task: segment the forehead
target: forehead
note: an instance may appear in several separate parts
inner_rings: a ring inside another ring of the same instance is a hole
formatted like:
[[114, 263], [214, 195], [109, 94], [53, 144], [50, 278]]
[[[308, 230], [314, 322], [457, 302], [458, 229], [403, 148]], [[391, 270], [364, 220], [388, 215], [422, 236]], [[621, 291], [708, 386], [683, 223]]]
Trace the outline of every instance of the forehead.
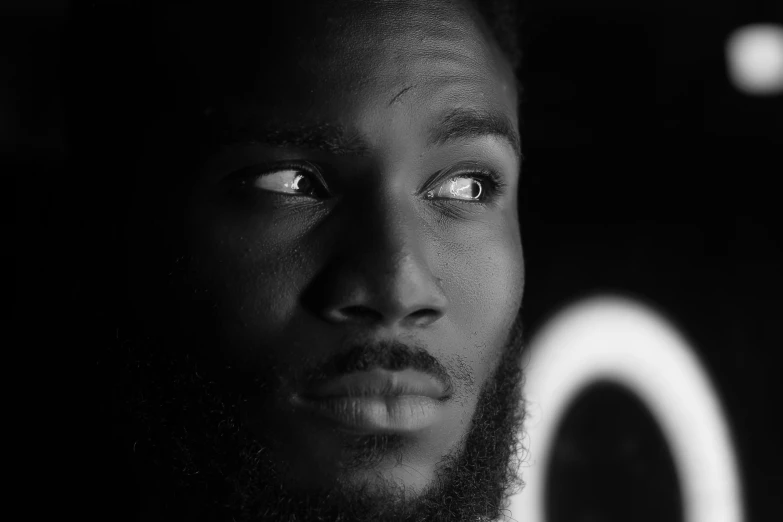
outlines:
[[502, 77], [504, 72], [504, 60], [490, 42], [491, 35], [483, 29], [481, 20], [466, 3], [458, 2], [395, 2], [352, 4], [342, 10], [326, 11], [312, 23], [313, 27], [297, 65], [319, 78], [342, 79], [351, 91], [396, 79], [402, 81], [416, 79], [426, 82], [440, 82], [458, 79], [492, 76], [496, 78]]
[[302, 2], [292, 1], [287, 8], [271, 12], [261, 4], [223, 7], [215, 11], [190, 9], [174, 15], [178, 42], [197, 76], [191, 80], [207, 98], [202, 97], [200, 110], [207, 109], [221, 128], [239, 129], [304, 124], [334, 123], [365, 136], [400, 136], [397, 130], [414, 129], [418, 123], [440, 121], [443, 116], [456, 108], [505, 113], [516, 127], [517, 95], [514, 74], [480, 17], [466, 1], [331, 1], [326, 0], [301, 8]]
[[[208, 156], [221, 145], [254, 141], [280, 129], [309, 128], [323, 124], [340, 127], [343, 134], [369, 145], [371, 156], [379, 161], [403, 161], [431, 151], [426, 144], [433, 128], [459, 108], [478, 114], [504, 115], [518, 141], [516, 80], [512, 69], [471, 5], [458, 1], [322, 1], [303, 11], [300, 1], [292, 0], [288, 8], [270, 13], [264, 2], [219, 4], [212, 10], [188, 6], [173, 16], [168, 38], [174, 38], [180, 54], [172, 62], [172, 71], [184, 63], [184, 74], [176, 74], [183, 97], [198, 96], [193, 110], [209, 116], [204, 121], [212, 131], [198, 154]], [[173, 120], [174, 130], [189, 133]]]

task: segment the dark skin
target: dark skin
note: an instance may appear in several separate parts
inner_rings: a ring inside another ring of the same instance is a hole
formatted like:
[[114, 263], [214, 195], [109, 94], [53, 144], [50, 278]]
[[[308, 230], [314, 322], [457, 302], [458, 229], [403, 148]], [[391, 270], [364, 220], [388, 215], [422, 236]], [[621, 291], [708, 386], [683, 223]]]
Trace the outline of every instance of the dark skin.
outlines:
[[[470, 520], [496, 516], [514, 480], [511, 470], [522, 421], [519, 311], [523, 294], [524, 268], [517, 210], [519, 155], [516, 84], [512, 70], [474, 12], [466, 4], [397, 2], [326, 3], [298, 12], [294, 28], [282, 17], [276, 35], [299, 34], [260, 64], [240, 63], [244, 71], [260, 67], [250, 88], [213, 97], [199, 110], [214, 142], [200, 149], [194, 175], [175, 198], [187, 208], [171, 230], [186, 231], [172, 270], [180, 321], [172, 321], [170, 305], [160, 314], [145, 312], [153, 291], [140, 284], [136, 296], [146, 337], [130, 335], [133, 363], [149, 362], [129, 402], [135, 415], [134, 449], [146, 499], [139, 520], [171, 520], [188, 512], [212, 520], [403, 520]], [[372, 366], [417, 370], [442, 379], [452, 389], [439, 422], [416, 433], [350, 434], [296, 414], [285, 399], [317, 378]], [[142, 197], [163, 153], [152, 148], [146, 155], [139, 186]], [[147, 209], [142, 198], [136, 212]]]

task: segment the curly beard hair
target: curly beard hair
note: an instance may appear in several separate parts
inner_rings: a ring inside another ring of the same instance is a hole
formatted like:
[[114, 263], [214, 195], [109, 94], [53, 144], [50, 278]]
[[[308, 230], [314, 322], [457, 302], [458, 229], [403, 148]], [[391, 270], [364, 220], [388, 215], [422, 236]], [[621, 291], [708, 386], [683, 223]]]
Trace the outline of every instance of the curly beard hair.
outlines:
[[[271, 361], [263, 375], [250, 375], [218, 360], [205, 350], [174, 350], [162, 348], [172, 345], [164, 339], [126, 337], [118, 344], [115, 401], [121, 411], [114, 430], [131, 457], [141, 487], [160, 500], [158, 509], [165, 520], [245, 522], [267, 520], [295, 522], [303, 520], [322, 521], [497, 521], [508, 506], [508, 498], [524, 486], [518, 470], [526, 453], [522, 443], [524, 417], [521, 320], [518, 315], [496, 368], [481, 390], [471, 426], [458, 449], [442, 458], [433, 484], [413, 499], [399, 485], [385, 481], [382, 488], [341, 484], [329, 491], [298, 491], [283, 485], [284, 463], [275, 458], [278, 443], [271, 439], [261, 440], [242, 424], [242, 406], [251, 394], [268, 391], [272, 376], [280, 369]], [[344, 467], [366, 468], [391, 451], [401, 463], [400, 435], [358, 435], [353, 442], [353, 457]]]

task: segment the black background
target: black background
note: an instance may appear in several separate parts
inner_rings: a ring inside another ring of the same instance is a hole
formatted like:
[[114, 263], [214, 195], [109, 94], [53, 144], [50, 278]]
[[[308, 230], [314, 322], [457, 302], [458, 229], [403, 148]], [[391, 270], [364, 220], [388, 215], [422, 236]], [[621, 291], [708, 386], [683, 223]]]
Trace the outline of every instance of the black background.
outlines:
[[[523, 2], [524, 91], [521, 118], [525, 160], [522, 173], [521, 211], [527, 272], [525, 311], [529, 335], [559, 309], [577, 298], [606, 291], [626, 293], [656, 307], [688, 337], [710, 374], [725, 406], [738, 450], [746, 498], [747, 521], [782, 520], [783, 464], [781, 410], [781, 324], [783, 285], [783, 237], [778, 219], [783, 141], [783, 96], [752, 98], [733, 89], [725, 73], [724, 44], [732, 29], [751, 22], [783, 22], [779, 2], [662, 0], [644, 2], [549, 0]], [[61, 515], [91, 514], [128, 485], [123, 464], [101, 442], [104, 432], [99, 413], [90, 412], [89, 366], [91, 357], [80, 350], [80, 341], [58, 334], [68, 318], [69, 300], [81, 283], [61, 268], [80, 251], [68, 247], [68, 206], [55, 188], [79, 172], [65, 172], [69, 138], [63, 133], [60, 84], [62, 77], [60, 37], [68, 5], [53, 1], [5, 3], [0, 61], [0, 133], [5, 173], [13, 172], [17, 190], [16, 311], [22, 355], [33, 356], [34, 393], [25, 393], [35, 404], [21, 409], [32, 420], [31, 441], [42, 462], [28, 465], [29, 481], [20, 482], [35, 498], [61, 492]], [[663, 441], [643, 407], [620, 390], [599, 386], [581, 398], [560, 433], [554, 465], [560, 479], [550, 491], [550, 506], [553, 521], [675, 520], [679, 499]], [[104, 317], [94, 317], [97, 338], [113, 331]], [[111, 506], [112, 520], [125, 509]]]
[[[726, 74], [723, 48], [731, 30], [747, 23], [783, 21], [773, 2], [649, 3], [561, 1], [529, 3], [521, 34], [527, 54], [523, 79], [527, 90], [521, 116], [528, 160], [523, 167], [523, 238], [527, 259], [526, 324], [531, 335], [553, 313], [576, 298], [608, 291], [625, 293], [657, 308], [688, 337], [709, 372], [725, 405], [737, 445], [746, 496], [747, 520], [783, 520], [783, 469], [780, 372], [783, 345], [776, 328], [782, 322], [783, 258], [778, 181], [783, 171], [783, 96], [753, 99], [734, 90]], [[554, 520], [668, 520], [679, 499], [661, 493], [660, 482], [672, 481], [673, 471], [657, 458], [663, 444], [639, 405], [609, 387], [588, 393], [562, 428], [558, 448], [573, 446], [579, 458], [555, 453], [555, 474], [579, 478], [553, 481], [549, 505]], [[632, 474], [607, 451], [606, 440], [630, 441], [640, 472]], [[654, 505], [657, 499], [663, 510], [638, 511], [638, 505]], [[604, 501], [604, 508], [595, 507], [596, 497]], [[586, 430], [590, 416], [597, 427]]]

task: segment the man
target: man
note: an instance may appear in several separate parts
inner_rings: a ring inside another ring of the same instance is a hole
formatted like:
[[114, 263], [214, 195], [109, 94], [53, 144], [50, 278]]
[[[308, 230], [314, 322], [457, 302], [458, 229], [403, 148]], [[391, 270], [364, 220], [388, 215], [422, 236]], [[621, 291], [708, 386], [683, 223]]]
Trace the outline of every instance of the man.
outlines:
[[[143, 495], [138, 521], [296, 521], [500, 520], [508, 497], [521, 486], [522, 371], [519, 315], [525, 277], [516, 198], [521, 160], [514, 47], [502, 29], [503, 5], [441, 0], [293, 1], [270, 11], [264, 2], [153, 5], [149, 10], [129, 8], [101, 22], [105, 37], [126, 50], [107, 53], [105, 85], [95, 84], [90, 92], [105, 91], [95, 120], [119, 123], [119, 134], [105, 133], [92, 161], [118, 185], [108, 195], [133, 194], [127, 215], [128, 289], [111, 379], [125, 416], [115, 427], [133, 461]], [[114, 48], [101, 39], [90, 45]]]

